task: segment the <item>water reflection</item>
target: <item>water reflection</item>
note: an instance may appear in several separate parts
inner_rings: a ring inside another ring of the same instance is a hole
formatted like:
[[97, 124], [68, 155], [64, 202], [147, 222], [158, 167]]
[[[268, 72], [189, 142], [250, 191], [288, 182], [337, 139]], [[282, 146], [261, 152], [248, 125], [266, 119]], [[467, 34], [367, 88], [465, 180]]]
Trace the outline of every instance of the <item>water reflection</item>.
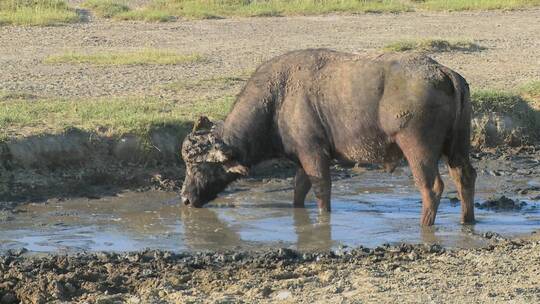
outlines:
[[241, 245], [242, 241], [238, 233], [232, 229], [227, 223], [221, 220], [213, 209], [209, 208], [196, 208], [182, 207], [180, 214], [184, 230], [183, 239], [186, 246], [193, 250], [202, 250], [226, 248], [233, 248]]
[[432, 226], [428, 227], [421, 227], [420, 230], [421, 239], [423, 243], [437, 244], [441, 244], [442, 240], [436, 235], [436, 227]]
[[297, 236], [297, 248], [301, 250], [319, 249], [328, 250], [332, 248], [335, 242], [332, 240], [331, 219], [331, 213], [319, 213], [314, 221], [312, 220], [307, 209], [299, 208], [293, 208], [293, 216], [294, 230]]
[[[236, 226], [225, 220], [221, 219], [218, 213], [221, 209], [205, 208], [196, 209], [186, 207], [181, 209], [180, 215], [184, 232], [182, 236], [183, 243], [192, 250], [225, 249], [233, 249], [239, 247], [255, 247], [257, 242], [244, 239], [241, 236], [241, 227]], [[292, 227], [289, 228], [296, 236], [295, 248], [302, 250], [312, 250], [316, 249], [325, 250], [329, 250], [333, 248], [335, 243], [332, 239], [331, 218], [331, 214], [327, 213], [310, 216], [310, 209], [288, 208], [286, 213], [288, 217], [292, 217]], [[267, 247], [271, 242], [262, 245]]]

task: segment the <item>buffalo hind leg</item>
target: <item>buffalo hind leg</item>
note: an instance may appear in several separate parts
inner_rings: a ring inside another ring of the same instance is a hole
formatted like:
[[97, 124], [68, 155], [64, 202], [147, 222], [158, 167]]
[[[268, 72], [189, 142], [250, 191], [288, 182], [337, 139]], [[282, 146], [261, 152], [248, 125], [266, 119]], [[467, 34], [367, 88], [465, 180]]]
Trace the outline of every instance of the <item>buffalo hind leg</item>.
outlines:
[[456, 186], [461, 203], [462, 212], [461, 219], [462, 223], [472, 223], [475, 221], [474, 212], [474, 200], [475, 188], [476, 172], [470, 163], [467, 157], [461, 157], [457, 159], [449, 160], [448, 163], [449, 172], [456, 185]]
[[305, 198], [311, 187], [311, 183], [308, 176], [301, 166], [297, 171], [295, 176], [294, 183], [294, 197], [293, 206], [296, 208], [300, 208], [304, 207]]
[[328, 158], [322, 155], [310, 155], [304, 152], [300, 158], [300, 162], [307, 176], [308, 176], [315, 195], [319, 210], [320, 211], [330, 211], [331, 209], [330, 203], [331, 191], [330, 162]]
[[411, 169], [415, 180], [415, 182], [421, 193], [422, 199], [422, 205], [421, 226], [430, 226], [434, 224], [443, 188], [444, 187], [437, 168], [437, 162], [434, 164], [416, 163], [410, 164]]
[[430, 226], [434, 224], [441, 196], [444, 189], [444, 185], [440, 176], [438, 169], [438, 164], [437, 151], [431, 151], [426, 147], [427, 145], [414, 141], [409, 136], [408, 140], [404, 140], [400, 142], [398, 137], [398, 143], [402, 150], [408, 163], [413, 175], [415, 183], [421, 193], [422, 199], [422, 205], [421, 226]]
[[437, 167], [437, 173], [434, 184], [434, 190], [438, 201], [440, 201], [442, 194], [444, 190], [444, 184], [441, 177]]

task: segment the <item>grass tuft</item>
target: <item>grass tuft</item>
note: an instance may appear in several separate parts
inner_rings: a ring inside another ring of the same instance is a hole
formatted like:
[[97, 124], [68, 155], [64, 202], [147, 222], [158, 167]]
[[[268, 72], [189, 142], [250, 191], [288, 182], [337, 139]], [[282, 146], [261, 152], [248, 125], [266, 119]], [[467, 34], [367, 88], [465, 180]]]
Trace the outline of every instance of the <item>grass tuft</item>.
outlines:
[[111, 18], [123, 13], [130, 11], [130, 9], [122, 0], [122, 2], [115, 0], [87, 0], [81, 4], [83, 7], [87, 8], [93, 12], [98, 16], [105, 18]]
[[422, 40], [403, 40], [391, 43], [383, 47], [383, 51], [388, 51], [399, 52], [410, 51], [439, 52], [462, 51], [471, 52], [478, 51], [486, 49], [485, 48], [471, 41], [465, 40], [455, 40], [431, 39], [426, 39]]
[[33, 25], [44, 26], [57, 25], [65, 23], [71, 23], [80, 21], [80, 17], [75, 10], [69, 8], [65, 0], [0, 0], [0, 25], [4, 24], [17, 25]]
[[188, 54], [190, 55], [181, 54], [171, 51], [151, 49], [146, 49], [146, 50], [127, 52], [106, 52], [90, 54], [83, 53], [71, 52], [59, 55], [54, 55], [47, 57], [44, 61], [45, 63], [54, 64], [60, 63], [81, 64], [108, 65], [135, 65], [148, 64], [169, 65], [198, 62], [204, 60], [203, 56], [199, 54]]

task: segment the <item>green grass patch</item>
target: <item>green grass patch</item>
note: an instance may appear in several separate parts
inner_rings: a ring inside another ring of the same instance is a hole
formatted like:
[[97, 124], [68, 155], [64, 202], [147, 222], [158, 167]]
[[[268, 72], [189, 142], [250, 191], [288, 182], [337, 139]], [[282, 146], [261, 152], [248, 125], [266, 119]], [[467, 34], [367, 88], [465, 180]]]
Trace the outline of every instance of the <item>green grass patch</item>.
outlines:
[[466, 40], [455, 40], [433, 39], [423, 39], [421, 40], [403, 40], [394, 42], [387, 45], [383, 47], [384, 52], [385, 51], [401, 52], [408, 51], [439, 52], [459, 51], [463, 51], [470, 52], [479, 51], [485, 49], [472, 41]]
[[4, 24], [17, 25], [32, 25], [45, 26], [76, 22], [80, 20], [80, 17], [74, 9], [68, 7], [66, 0], [0, 0], [0, 25]]
[[127, 13], [130, 9], [125, 3], [125, 1], [111, 0], [87, 0], [81, 4], [82, 6], [90, 10], [95, 14], [100, 17], [107, 18], [111, 18], [122, 13]]
[[310, 15], [341, 12], [355, 13], [376, 12], [380, 13], [385, 12], [400, 12], [412, 10], [412, 6], [399, 0], [265, 0], [261, 1], [249, 0], [154, 0], [151, 4], [142, 9], [125, 14], [119, 18], [132, 19], [140, 19], [147, 20], [149, 15], [164, 15], [194, 19], [206, 19], [232, 17], [274, 16], [295, 15]]
[[529, 7], [540, 6], [540, 0], [427, 0], [425, 1], [419, 1], [417, 7], [422, 9], [440, 11], [454, 11], [477, 10], [484, 10], [507, 9], [505, 10], [520, 9]]
[[199, 62], [204, 60], [203, 56], [199, 54], [180, 54], [172, 51], [151, 49], [147, 49], [145, 50], [126, 52], [105, 52], [89, 54], [84, 53], [70, 52], [59, 55], [53, 55], [45, 58], [44, 62], [51, 64], [65, 63], [76, 64], [112, 65], [134, 65], [147, 64], [170, 65], [188, 63]]
[[51, 99], [27, 100], [23, 98], [7, 99], [0, 99], [0, 131], [3, 138], [34, 135], [47, 133], [52, 134], [57, 134], [69, 129], [75, 128], [91, 132], [98, 130], [105, 130], [107, 136], [120, 136], [126, 134], [133, 134], [143, 136], [147, 135], [150, 130], [164, 126], [187, 126], [198, 117], [203, 114], [213, 119], [223, 119], [229, 111], [234, 100], [234, 96], [223, 96], [218, 98], [198, 100], [191, 103], [181, 103], [155, 98], [140, 97], [87, 99], [83, 100]]

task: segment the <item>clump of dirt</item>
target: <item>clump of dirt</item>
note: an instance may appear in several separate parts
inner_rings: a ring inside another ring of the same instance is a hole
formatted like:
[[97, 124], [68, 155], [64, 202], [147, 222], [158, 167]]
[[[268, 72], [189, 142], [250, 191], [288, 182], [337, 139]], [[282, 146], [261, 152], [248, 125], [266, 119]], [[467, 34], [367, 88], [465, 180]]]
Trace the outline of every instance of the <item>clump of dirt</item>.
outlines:
[[[540, 276], [535, 266], [540, 255], [540, 240], [499, 240], [486, 248], [449, 250], [437, 245], [419, 245], [403, 244], [395, 246], [386, 245], [374, 248], [346, 248], [325, 252], [302, 252], [284, 248], [264, 251], [174, 253], [154, 250], [140, 252], [37, 256], [19, 252], [8, 252], [0, 257], [0, 303], [61, 303], [65, 302], [104, 303], [266, 303], [278, 301], [297, 303], [360, 301], [386, 301], [398, 297], [406, 303], [430, 298], [434, 302], [460, 301], [470, 299], [480, 302], [487, 300], [534, 302], [540, 300], [540, 290], [536, 284]], [[513, 283], [500, 285], [501, 281]]]
[[490, 199], [484, 202], [480, 203], [475, 203], [475, 207], [481, 209], [493, 210], [497, 211], [510, 210], [520, 210], [527, 205], [525, 202], [521, 202], [518, 200], [513, 200], [503, 195], [496, 198]]

